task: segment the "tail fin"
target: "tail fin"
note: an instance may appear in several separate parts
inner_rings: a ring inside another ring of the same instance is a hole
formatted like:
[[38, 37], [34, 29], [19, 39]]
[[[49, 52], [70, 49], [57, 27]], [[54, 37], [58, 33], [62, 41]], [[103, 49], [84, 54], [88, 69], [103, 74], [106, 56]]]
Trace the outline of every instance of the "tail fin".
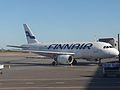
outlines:
[[30, 29], [27, 25], [28, 24], [23, 24], [23, 25], [25, 32], [28, 44], [35, 43], [39, 43], [37, 39], [36, 39], [34, 35]]

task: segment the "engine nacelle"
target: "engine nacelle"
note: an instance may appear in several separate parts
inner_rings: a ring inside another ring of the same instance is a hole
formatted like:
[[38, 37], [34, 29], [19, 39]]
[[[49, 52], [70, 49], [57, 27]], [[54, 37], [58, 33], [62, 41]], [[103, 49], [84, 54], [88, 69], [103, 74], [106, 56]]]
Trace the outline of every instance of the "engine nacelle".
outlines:
[[73, 56], [69, 55], [58, 55], [57, 58], [57, 63], [62, 64], [72, 64], [73, 60]]

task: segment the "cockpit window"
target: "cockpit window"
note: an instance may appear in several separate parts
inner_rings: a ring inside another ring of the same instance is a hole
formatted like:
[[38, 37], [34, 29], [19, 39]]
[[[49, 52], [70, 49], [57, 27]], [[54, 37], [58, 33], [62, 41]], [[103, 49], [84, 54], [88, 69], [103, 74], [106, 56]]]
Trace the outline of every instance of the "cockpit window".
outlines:
[[105, 49], [110, 48], [114, 48], [111, 46], [105, 46], [103, 48]]

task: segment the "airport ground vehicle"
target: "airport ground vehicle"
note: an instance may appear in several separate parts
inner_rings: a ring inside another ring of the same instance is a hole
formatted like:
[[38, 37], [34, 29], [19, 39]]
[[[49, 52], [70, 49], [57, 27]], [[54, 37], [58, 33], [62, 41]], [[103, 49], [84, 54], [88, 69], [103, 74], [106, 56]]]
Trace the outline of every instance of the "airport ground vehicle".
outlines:
[[5, 66], [0, 64], [0, 74], [2, 74], [2, 70], [4, 67]]
[[120, 77], [120, 63], [106, 63], [102, 65], [102, 73], [104, 77], [108, 77], [111, 76], [109, 77], [113, 76]]

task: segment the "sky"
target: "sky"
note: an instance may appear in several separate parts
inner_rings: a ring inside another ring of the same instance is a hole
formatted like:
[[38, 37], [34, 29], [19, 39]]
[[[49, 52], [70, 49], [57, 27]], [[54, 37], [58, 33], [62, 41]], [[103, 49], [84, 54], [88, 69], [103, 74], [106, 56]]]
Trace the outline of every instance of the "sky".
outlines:
[[28, 24], [31, 29], [35, 35], [37, 39], [41, 42], [47, 43], [52, 42], [70, 42], [75, 41], [73, 42], [86, 41], [94, 41], [98, 39], [98, 38], [109, 37], [113, 37], [117, 38], [117, 34], [120, 33], [120, 0], [0, 0], [0, 48], [6, 48], [6, 45], [10, 44], [11, 45], [19, 45], [27, 43], [26, 40], [24, 31], [23, 26], [24, 23]]

